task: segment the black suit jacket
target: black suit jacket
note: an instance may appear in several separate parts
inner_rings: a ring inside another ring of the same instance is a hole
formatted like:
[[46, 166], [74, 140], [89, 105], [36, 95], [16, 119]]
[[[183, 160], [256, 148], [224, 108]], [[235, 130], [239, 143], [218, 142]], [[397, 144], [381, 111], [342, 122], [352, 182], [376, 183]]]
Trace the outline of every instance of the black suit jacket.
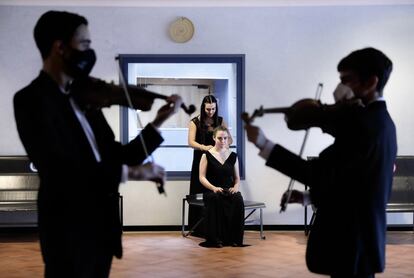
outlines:
[[[43, 246], [51, 245], [56, 232], [71, 231], [75, 234], [90, 233], [98, 240], [106, 241], [108, 246], [116, 256], [120, 257], [122, 253], [121, 242], [121, 230], [118, 206], [118, 188], [121, 178], [122, 164], [133, 165], [140, 164], [146, 158], [140, 141], [137, 137], [125, 146], [116, 141], [111, 129], [100, 110], [89, 111], [85, 114], [95, 135], [102, 161], [98, 163], [93, 153], [92, 149], [67, 97], [59, 89], [57, 85], [45, 72], [41, 72], [39, 76], [29, 85], [17, 93], [14, 98], [15, 117], [19, 135], [29, 157], [39, 171], [40, 185], [38, 197], [38, 215], [41, 242]], [[142, 132], [150, 154], [163, 140], [159, 133], [149, 124]]]
[[308, 240], [306, 259], [309, 270], [313, 272], [324, 274], [358, 274], [382, 272], [385, 266], [386, 206], [391, 191], [393, 170], [397, 150], [395, 126], [387, 111], [385, 101], [376, 101], [364, 108], [354, 108], [332, 121], [331, 134], [335, 135], [335, 142], [323, 151], [316, 160], [306, 161], [276, 144], [267, 162], [268, 166], [272, 167], [310, 187], [312, 201], [317, 207], [317, 215]]

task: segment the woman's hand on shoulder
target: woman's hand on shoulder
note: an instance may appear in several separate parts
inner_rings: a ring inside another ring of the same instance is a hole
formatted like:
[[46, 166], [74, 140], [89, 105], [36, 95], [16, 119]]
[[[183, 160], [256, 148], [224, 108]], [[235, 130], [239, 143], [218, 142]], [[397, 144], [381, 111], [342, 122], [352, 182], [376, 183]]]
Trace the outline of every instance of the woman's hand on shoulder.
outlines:
[[208, 151], [212, 148], [214, 147], [211, 145], [202, 145], [203, 147], [203, 151]]

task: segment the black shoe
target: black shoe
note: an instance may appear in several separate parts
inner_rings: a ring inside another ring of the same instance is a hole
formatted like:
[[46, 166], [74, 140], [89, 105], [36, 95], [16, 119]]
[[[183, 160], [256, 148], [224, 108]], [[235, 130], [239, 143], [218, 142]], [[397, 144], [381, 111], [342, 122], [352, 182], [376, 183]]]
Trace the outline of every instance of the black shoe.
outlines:
[[242, 243], [240, 244], [236, 243], [232, 243], [231, 246], [234, 247], [246, 247], [251, 245], [247, 245]]
[[205, 241], [203, 242], [202, 242], [198, 245], [200, 246], [208, 248], [222, 248], [223, 246], [224, 245], [220, 242]]

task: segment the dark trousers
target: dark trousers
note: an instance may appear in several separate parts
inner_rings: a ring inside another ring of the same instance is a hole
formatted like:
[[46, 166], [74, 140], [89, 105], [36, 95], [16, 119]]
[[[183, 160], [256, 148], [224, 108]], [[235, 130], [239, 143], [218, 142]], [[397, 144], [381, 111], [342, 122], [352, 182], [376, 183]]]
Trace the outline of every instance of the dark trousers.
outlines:
[[46, 230], [40, 230], [40, 241], [43, 260], [45, 264], [45, 270], [44, 274], [46, 278], [105, 278], [109, 277], [110, 270], [113, 256], [113, 253], [108, 246], [108, 242], [100, 239], [97, 234], [85, 232], [80, 232], [80, 229], [76, 230], [56, 231], [54, 228]]
[[112, 255], [104, 254], [99, 255], [87, 258], [83, 257], [76, 259], [74, 263], [70, 264], [58, 258], [54, 259], [49, 259], [45, 264], [45, 278], [105, 278], [109, 277], [110, 270], [112, 261]]

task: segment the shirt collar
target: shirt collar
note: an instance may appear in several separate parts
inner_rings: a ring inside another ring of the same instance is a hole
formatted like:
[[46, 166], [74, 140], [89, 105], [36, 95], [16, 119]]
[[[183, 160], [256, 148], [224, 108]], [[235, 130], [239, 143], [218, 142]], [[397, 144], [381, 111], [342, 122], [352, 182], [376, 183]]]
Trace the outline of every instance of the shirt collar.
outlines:
[[385, 102], [385, 98], [383, 96], [379, 96], [377, 97], [373, 100], [368, 103], [367, 105], [369, 105], [375, 102], [382, 101], [380, 102]]

